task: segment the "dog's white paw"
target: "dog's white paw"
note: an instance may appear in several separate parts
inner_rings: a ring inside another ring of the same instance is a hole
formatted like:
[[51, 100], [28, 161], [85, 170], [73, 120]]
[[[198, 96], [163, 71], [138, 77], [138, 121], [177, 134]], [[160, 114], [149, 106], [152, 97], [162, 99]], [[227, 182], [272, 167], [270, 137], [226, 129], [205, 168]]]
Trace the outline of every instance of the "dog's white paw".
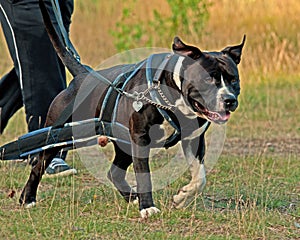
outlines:
[[173, 196], [173, 206], [178, 209], [182, 208], [186, 206], [191, 202], [192, 202], [195, 197], [202, 192], [205, 185], [205, 179], [203, 179], [202, 182], [193, 182], [185, 186], [181, 189], [178, 192], [178, 194]]
[[139, 199], [137, 198], [133, 200], [132, 203], [132, 204], [137, 205], [139, 204]]
[[151, 208], [142, 209], [140, 212], [140, 216], [141, 214], [142, 219], [146, 219], [152, 215], [160, 212], [160, 210], [158, 208], [154, 207], [149, 207]]
[[178, 194], [173, 196], [173, 206], [177, 209], [178, 209], [182, 208], [186, 206], [191, 202], [192, 198], [190, 195], [185, 192], [184, 193], [181, 189]]
[[36, 206], [36, 202], [30, 202], [32, 203], [24, 204], [24, 208], [26, 209], [30, 209]]

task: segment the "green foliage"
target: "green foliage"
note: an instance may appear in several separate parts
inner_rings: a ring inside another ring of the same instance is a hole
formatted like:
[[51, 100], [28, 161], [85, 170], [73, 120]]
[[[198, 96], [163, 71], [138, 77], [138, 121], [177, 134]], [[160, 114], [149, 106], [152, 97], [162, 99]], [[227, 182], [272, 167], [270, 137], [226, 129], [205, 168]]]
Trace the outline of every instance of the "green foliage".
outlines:
[[138, 41], [142, 38], [143, 34], [143, 29], [141, 25], [137, 24], [129, 25], [131, 24], [126, 24], [126, 19], [130, 17], [131, 10], [128, 8], [124, 8], [122, 13], [122, 17], [120, 21], [116, 23], [116, 26], [117, 30], [115, 31], [111, 31], [112, 36], [116, 39], [115, 42], [115, 47], [116, 47], [118, 51], [127, 50], [131, 48], [132, 48], [132, 43]]
[[172, 15], [168, 16], [155, 9], [153, 11], [153, 19], [149, 19], [146, 21], [131, 22], [130, 20], [136, 1], [133, 2], [132, 5], [123, 9], [121, 19], [116, 24], [116, 29], [111, 31], [112, 36], [115, 38], [115, 46], [118, 51], [122, 51], [137, 47], [138, 44], [142, 44], [143, 47], [148, 46], [146, 47], [164, 45], [166, 40], [168, 44], [171, 38], [177, 35], [191, 36], [194, 38], [199, 39], [205, 34], [204, 29], [206, 23], [209, 17], [208, 9], [209, 5], [206, 0], [166, 0]]
[[[208, 9], [208, 4], [206, 0], [167, 0], [168, 3], [172, 11], [172, 17], [165, 19], [170, 25], [169, 31], [173, 34], [179, 32], [185, 35], [193, 34], [202, 35], [205, 24], [207, 21], [209, 16]], [[161, 23], [163, 23], [163, 18], [157, 11], [156, 16], [157, 19], [162, 20]]]

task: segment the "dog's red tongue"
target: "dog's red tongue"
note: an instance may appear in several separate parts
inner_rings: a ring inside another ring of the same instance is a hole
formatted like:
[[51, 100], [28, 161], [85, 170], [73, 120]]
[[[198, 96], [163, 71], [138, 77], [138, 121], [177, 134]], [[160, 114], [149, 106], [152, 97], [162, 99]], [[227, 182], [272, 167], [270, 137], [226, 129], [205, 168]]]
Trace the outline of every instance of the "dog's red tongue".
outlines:
[[227, 114], [223, 115], [217, 112], [209, 112], [208, 114], [208, 118], [209, 118], [213, 121], [223, 121], [223, 122], [227, 121], [230, 117], [230, 112], [226, 112], [226, 113]]
[[225, 112], [227, 113], [223, 116], [220, 116], [220, 120], [225, 121], [227, 121], [230, 117], [230, 112]]

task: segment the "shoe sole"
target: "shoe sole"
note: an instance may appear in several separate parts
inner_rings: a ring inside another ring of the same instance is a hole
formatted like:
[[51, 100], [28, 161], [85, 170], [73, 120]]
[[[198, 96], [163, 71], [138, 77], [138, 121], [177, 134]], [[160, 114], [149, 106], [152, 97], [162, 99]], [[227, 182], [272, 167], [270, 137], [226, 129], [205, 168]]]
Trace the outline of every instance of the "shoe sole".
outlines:
[[58, 173], [50, 174], [45, 173], [44, 176], [44, 178], [48, 178], [63, 177], [72, 175], [76, 175], [77, 174], [77, 170], [75, 169], [69, 169]]

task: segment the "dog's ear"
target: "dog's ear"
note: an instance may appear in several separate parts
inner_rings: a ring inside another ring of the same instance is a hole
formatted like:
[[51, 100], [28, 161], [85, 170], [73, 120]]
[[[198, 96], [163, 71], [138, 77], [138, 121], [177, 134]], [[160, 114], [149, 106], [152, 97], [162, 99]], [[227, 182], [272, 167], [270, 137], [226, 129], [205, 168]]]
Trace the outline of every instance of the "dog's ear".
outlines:
[[181, 41], [182, 40], [178, 37], [176, 37], [175, 36], [174, 41], [172, 45], [173, 52], [180, 55], [187, 56], [193, 59], [197, 59], [201, 57], [202, 55], [202, 54], [201, 50], [196, 47], [187, 45]]
[[229, 55], [233, 60], [236, 64], [239, 64], [241, 59], [242, 50], [246, 39], [246, 35], [244, 35], [243, 39], [241, 44], [236, 46], [231, 46], [227, 47], [220, 52], [224, 52], [222, 53]]

